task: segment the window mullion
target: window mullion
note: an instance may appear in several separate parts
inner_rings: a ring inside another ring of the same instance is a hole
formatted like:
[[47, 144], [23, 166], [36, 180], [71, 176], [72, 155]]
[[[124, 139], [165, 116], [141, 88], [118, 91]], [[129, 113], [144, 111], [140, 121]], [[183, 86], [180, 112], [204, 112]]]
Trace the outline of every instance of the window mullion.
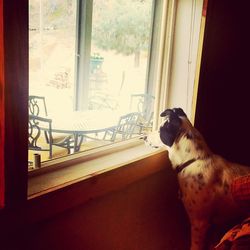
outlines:
[[93, 0], [87, 1], [83, 1], [79, 0], [77, 4], [77, 27], [76, 56], [75, 79], [75, 87], [74, 96], [75, 110], [83, 110], [87, 109], [88, 102], [89, 82], [89, 67], [91, 48], [91, 36], [92, 18]]

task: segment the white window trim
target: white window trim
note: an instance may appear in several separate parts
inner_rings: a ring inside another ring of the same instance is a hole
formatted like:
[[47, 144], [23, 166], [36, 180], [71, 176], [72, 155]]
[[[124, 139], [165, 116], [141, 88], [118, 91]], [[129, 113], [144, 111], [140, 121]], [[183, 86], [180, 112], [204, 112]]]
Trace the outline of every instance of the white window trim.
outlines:
[[157, 129], [160, 123], [159, 116], [160, 112], [165, 109], [168, 105], [167, 100], [168, 102], [168, 96], [167, 94], [169, 89], [170, 79], [170, 74], [172, 57], [173, 41], [173, 37], [175, 25], [176, 9], [176, 0], [171, 0], [165, 1], [163, 0], [162, 7], [162, 11], [159, 37], [157, 57], [157, 73], [154, 80], [156, 81], [156, 88], [155, 95], [158, 102], [156, 101], [154, 109], [155, 116], [154, 117], [154, 129]]
[[177, 5], [176, 16], [176, 21], [174, 37], [173, 57], [171, 63], [172, 67], [171, 72], [169, 95], [168, 102], [168, 106], [173, 107], [178, 105], [184, 109], [189, 117], [191, 116], [192, 101], [195, 97], [193, 92], [195, 79], [195, 75], [198, 69], [197, 67], [198, 63], [198, 48], [200, 43], [200, 39], [201, 25], [202, 16], [203, 0], [193, 0], [189, 2], [189, 6], [187, 6], [187, 1], [183, 0], [179, 0]]
[[[167, 107], [170, 107], [177, 101], [168, 97], [174, 92], [173, 88], [176, 84], [176, 74], [180, 74], [181, 65], [188, 64], [191, 57], [192, 63], [192, 75], [188, 75], [189, 80], [194, 85], [195, 75], [197, 68], [197, 59], [202, 10], [202, 0], [191, 0], [200, 4], [195, 4], [195, 10], [191, 11], [190, 23], [195, 12], [196, 18], [196, 27], [191, 35], [195, 37], [192, 42], [192, 55], [188, 54], [187, 60], [181, 60], [178, 56], [178, 48], [177, 43], [181, 37], [185, 34], [186, 30], [178, 33], [179, 26], [183, 21], [180, 14], [183, 9], [185, 0], [156, 0], [163, 11], [161, 16], [160, 33], [160, 38], [155, 48], [159, 48], [153, 60], [157, 60], [158, 68], [157, 74], [153, 76], [156, 83], [156, 99], [158, 102], [155, 106], [155, 123], [157, 128], [160, 122], [159, 113]], [[142, 141], [136, 140], [121, 142], [117, 148], [112, 144], [104, 147], [95, 149], [88, 152], [84, 152], [43, 163], [42, 168], [38, 171], [29, 173], [29, 191], [30, 199], [38, 195], [52, 191], [63, 186], [71, 184], [83, 179], [92, 177], [91, 173], [84, 174], [79, 170], [86, 167], [86, 164], [95, 164], [92, 160], [99, 159], [99, 164], [108, 155], [110, 162], [101, 170], [95, 171], [95, 175], [100, 174], [107, 171], [111, 171], [122, 166], [127, 166], [136, 161], [162, 153], [162, 149], [158, 150], [148, 149], [144, 146]], [[78, 171], [77, 176], [70, 180], [65, 181], [65, 173], [62, 174], [66, 167], [69, 171]], [[112, 159], [116, 155], [120, 157], [127, 156], [126, 160], [114, 163]], [[183, 76], [188, 85], [187, 75]], [[126, 149], [130, 149], [129, 156]], [[138, 148], [142, 151], [138, 154]], [[52, 181], [54, 177], [56, 182]], [[183, 107], [185, 111], [187, 107]], [[93, 165], [93, 170], [97, 165], [95, 166]], [[192, 98], [196, 98], [194, 95]]]
[[161, 122], [159, 115], [161, 111], [167, 107], [171, 108], [177, 106], [183, 108], [192, 121], [194, 118], [194, 112], [192, 112], [192, 105], [195, 101], [197, 96], [197, 91], [188, 91], [194, 89], [195, 81], [197, 82], [197, 77], [200, 65], [199, 61], [202, 54], [198, 51], [201, 50], [202, 36], [199, 35], [204, 32], [204, 26], [202, 26], [202, 16], [203, 0], [194, 0], [190, 1], [180, 0], [165, 0], [163, 4], [163, 8], [164, 10], [162, 18], [162, 26], [160, 40], [158, 65], [159, 64], [157, 77], [156, 80], [157, 83], [156, 98], [159, 102], [155, 106], [155, 117], [154, 124], [156, 129]]

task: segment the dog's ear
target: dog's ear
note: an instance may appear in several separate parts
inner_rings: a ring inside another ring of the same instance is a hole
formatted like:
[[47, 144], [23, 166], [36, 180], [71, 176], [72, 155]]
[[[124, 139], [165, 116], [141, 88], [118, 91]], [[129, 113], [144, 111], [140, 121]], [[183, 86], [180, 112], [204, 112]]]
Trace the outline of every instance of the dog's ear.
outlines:
[[171, 109], [167, 109], [160, 114], [161, 117], [165, 117], [169, 115], [173, 112]]
[[182, 120], [174, 110], [168, 109], [161, 113], [162, 118], [163, 117], [166, 117], [166, 121], [164, 123], [160, 128], [160, 137], [163, 143], [168, 146], [171, 147], [173, 144], [178, 135], [182, 124]]
[[167, 109], [160, 114], [161, 117], [165, 117], [169, 115], [170, 115], [170, 113], [174, 112], [177, 116], [182, 117], [187, 117], [187, 116], [183, 110], [182, 108], [174, 108], [172, 109]]
[[178, 108], [174, 108], [173, 111], [180, 117], [187, 117], [187, 116], [183, 110], [184, 109]]

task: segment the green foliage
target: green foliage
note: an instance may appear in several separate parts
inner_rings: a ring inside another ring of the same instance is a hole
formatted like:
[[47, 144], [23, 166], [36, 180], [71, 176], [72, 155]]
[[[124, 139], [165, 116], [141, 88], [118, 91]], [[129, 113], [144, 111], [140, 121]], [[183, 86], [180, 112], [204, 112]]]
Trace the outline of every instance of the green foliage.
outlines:
[[[92, 33], [93, 42], [98, 47], [107, 50], [113, 50], [119, 53], [127, 55], [134, 54], [139, 55], [142, 50], [147, 50], [150, 43], [150, 38], [152, 14], [152, 0], [93, 0], [93, 10]], [[38, 31], [40, 27], [40, 22], [42, 19], [42, 24], [41, 26], [43, 30], [72, 28], [73, 23], [72, 23], [76, 1], [74, 0], [30, 0], [29, 5], [32, 15], [30, 15], [30, 20], [31, 28]], [[38, 17], [42, 14], [42, 18]]]
[[97, 1], [94, 5], [93, 25], [92, 35], [94, 43], [100, 48], [108, 50], [114, 50], [118, 53], [128, 55], [140, 52], [142, 50], [147, 50], [150, 43], [151, 14], [152, 4], [152, 0], [105, 0]]
[[[59, 0], [29, 0], [29, 6], [30, 12], [29, 19], [30, 19], [29, 23], [31, 24], [32, 28], [38, 30], [40, 26], [40, 22], [42, 19], [42, 25], [43, 29], [59, 29], [63, 28], [64, 30], [67, 26], [71, 27], [74, 13], [73, 9], [74, 9], [75, 0], [69, 0], [65, 1]], [[42, 16], [39, 15], [41, 14]]]

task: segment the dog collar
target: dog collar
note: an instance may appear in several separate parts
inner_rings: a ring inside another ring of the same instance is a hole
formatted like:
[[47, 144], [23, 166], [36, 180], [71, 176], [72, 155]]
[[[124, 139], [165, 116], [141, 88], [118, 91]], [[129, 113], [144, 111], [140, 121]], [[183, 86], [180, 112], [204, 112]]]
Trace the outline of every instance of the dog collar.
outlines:
[[179, 173], [188, 166], [197, 160], [198, 159], [192, 158], [194, 159], [191, 159], [186, 162], [182, 164], [177, 166], [175, 169], [176, 173], [178, 174]]

